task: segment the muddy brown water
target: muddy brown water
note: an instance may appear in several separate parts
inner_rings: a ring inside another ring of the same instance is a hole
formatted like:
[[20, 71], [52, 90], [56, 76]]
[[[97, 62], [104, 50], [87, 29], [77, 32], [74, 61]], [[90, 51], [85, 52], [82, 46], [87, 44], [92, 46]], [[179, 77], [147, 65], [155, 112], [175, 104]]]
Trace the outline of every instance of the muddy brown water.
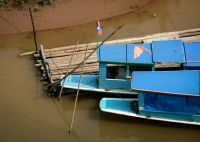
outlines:
[[[31, 33], [22, 33], [20, 34], [8, 35], [0, 36], [0, 66], [1, 64], [0, 74], [0, 141], [3, 142], [19, 141], [24, 142], [41, 142], [50, 141], [67, 142], [65, 141], [74, 142], [92, 142], [96, 141], [115, 142], [129, 141], [134, 142], [151, 142], [160, 141], [165, 142], [172, 141], [189, 142], [198, 142], [200, 138], [200, 128], [198, 127], [181, 125], [166, 123], [147, 121], [116, 115], [105, 113], [99, 110], [98, 104], [102, 96], [91, 94], [81, 95], [79, 98], [74, 124], [71, 134], [68, 133], [75, 98], [73, 94], [63, 95], [60, 101], [53, 97], [48, 97], [43, 91], [42, 82], [40, 82], [40, 74], [34, 66], [34, 62], [31, 57], [18, 58], [18, 52], [33, 50], [34, 46]], [[122, 38], [160, 32], [188, 29], [200, 27], [200, 19], [198, 15], [200, 12], [199, 8], [200, 0], [170, 0], [166, 1], [156, 0], [135, 13], [131, 13], [102, 21], [104, 28], [104, 33], [100, 38], [96, 34], [94, 22], [79, 26], [48, 31], [42, 31], [38, 32], [38, 42], [44, 45], [44, 47], [49, 48], [73, 44], [80, 40], [81, 43], [85, 43], [90, 39], [93, 41], [101, 40], [120, 24], [126, 24], [112, 39]]]

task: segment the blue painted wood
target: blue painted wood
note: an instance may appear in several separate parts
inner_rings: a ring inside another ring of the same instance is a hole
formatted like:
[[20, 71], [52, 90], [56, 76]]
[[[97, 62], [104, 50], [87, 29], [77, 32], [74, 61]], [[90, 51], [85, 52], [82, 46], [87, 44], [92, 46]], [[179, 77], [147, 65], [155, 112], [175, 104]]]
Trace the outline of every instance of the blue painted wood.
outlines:
[[141, 91], [158, 92], [172, 94], [183, 95], [200, 96], [200, 71], [157, 71], [151, 72], [147, 71], [149, 72], [133, 72], [133, 78], [131, 84], [131, 88], [135, 90]]
[[123, 45], [104, 45], [99, 48], [98, 54], [99, 54], [98, 56], [99, 62], [121, 62], [125, 63], [126, 61], [126, 46], [125, 44]]
[[200, 61], [199, 63], [195, 62], [197, 63], [185, 63], [184, 65], [184, 69], [187, 70], [200, 70]]
[[99, 88], [102, 89], [130, 89], [131, 87], [131, 80], [129, 79], [107, 79], [106, 76], [107, 69], [106, 66], [108, 64], [102, 63], [100, 63], [99, 66]]
[[[139, 63], [144, 64], [142, 63], [149, 64], [153, 64], [152, 59], [152, 57], [151, 44], [149, 43], [145, 43], [147, 44], [127, 44], [127, 62], [130, 63]], [[134, 52], [135, 46], [142, 46], [146, 48], [148, 50], [144, 50], [144, 51], [138, 58], [134, 59]], [[147, 52], [150, 51], [151, 53]]]
[[140, 109], [139, 114], [132, 108], [131, 104], [133, 100], [131, 98], [130, 100], [126, 99], [127, 100], [121, 99], [109, 98], [105, 98], [101, 100], [99, 105], [101, 109], [105, 111], [109, 111], [110, 113], [114, 113], [124, 115], [126, 114], [124, 113], [128, 113], [125, 115], [128, 115], [133, 116], [130, 114], [135, 114], [139, 116], [145, 116], [147, 118], [151, 118], [152, 116], [152, 120], [154, 118], [168, 119], [169, 121], [172, 120], [176, 120], [192, 122], [200, 122], [200, 117], [199, 115], [183, 114], [170, 113], [162, 112], [152, 112], [141, 110]]
[[107, 69], [106, 68], [107, 64], [103, 63], [99, 63], [99, 79], [101, 80], [105, 80], [106, 79], [106, 75]]
[[111, 100], [101, 100], [100, 103], [100, 108], [102, 109], [106, 109], [119, 110], [123, 112], [133, 112], [135, 111], [131, 108], [131, 104], [132, 100], [126, 100], [120, 99], [122, 100], [109, 99]]
[[143, 111], [141, 112], [140, 113], [140, 114], [145, 116], [150, 117], [162, 118], [176, 120], [184, 121], [195, 122], [200, 122], [200, 117], [199, 115], [195, 115], [181, 114], [171, 113], [155, 112], [151, 112]]
[[196, 63], [196, 62], [200, 63], [200, 43], [196, 42], [198, 43], [186, 43], [184, 44], [186, 57], [186, 62], [189, 63], [191, 62]]
[[[94, 89], [98, 88], [97, 78], [96, 75], [83, 75], [82, 78], [80, 86], [82, 88]], [[80, 78], [80, 75], [71, 75], [67, 77], [64, 83], [64, 88], [65, 86], [78, 87], [79, 82]], [[62, 84], [62, 83], [64, 80], [60, 83]]]
[[138, 95], [139, 108], [140, 107], [142, 107], [143, 109], [144, 105], [144, 97], [143, 92], [139, 92]]
[[153, 41], [152, 44], [153, 60], [155, 62], [160, 62], [164, 63], [168, 62], [173, 63], [171, 62], [180, 63], [185, 63], [185, 55], [183, 46], [183, 42], [180, 40], [167, 40], [163, 41]]
[[129, 79], [125, 80], [115, 79], [106, 79], [104, 80], [99, 80], [99, 85], [100, 87], [98, 88], [103, 89], [103, 88], [106, 89], [126, 89], [130, 90], [131, 86], [131, 80]]
[[184, 44], [186, 57], [186, 63], [184, 65], [184, 69], [191, 70], [200, 70], [200, 43], [198, 42], [196, 43], [186, 43]]
[[[145, 92], [141, 92], [138, 94], [139, 102], [139, 108], [143, 108], [144, 109], [139, 109], [139, 113], [144, 116], [151, 117], [164, 118], [169, 119], [180, 120], [189, 121], [200, 122], [200, 115], [190, 114], [175, 112], [172, 112], [168, 111], [170, 112], [160, 110], [159, 112], [159, 110], [155, 111], [150, 111], [150, 109], [146, 109], [144, 105], [145, 105], [144, 95], [146, 94]], [[199, 99], [200, 98], [191, 97], [187, 98], [191, 101], [190, 99], [192, 99], [198, 101]], [[169, 106], [159, 106], [162, 104], [157, 104], [158, 106], [158, 108], [167, 107]], [[178, 107], [181, 107], [179, 106], [180, 104], [175, 103], [175, 107], [174, 105], [175, 108], [177, 104], [177, 108]], [[185, 108], [184, 107], [187, 107], [187, 102], [183, 102], [186, 103], [186, 106], [184, 106], [183, 105], [183, 109], [187, 109]], [[177, 97], [181, 97], [179, 96], [172, 96], [175, 97], [174, 99], [177, 99]], [[197, 107], [196, 109], [196, 106], [192, 108], [194, 109], [194, 110], [199, 108]], [[189, 97], [187, 96], [181, 96], [183, 97]], [[148, 103], [150, 102], [147, 99]], [[157, 101], [156, 97], [155, 100], [156, 101]], [[155, 103], [157, 102], [153, 102], [151, 103]], [[163, 100], [166, 101], [167, 103], [167, 100]]]

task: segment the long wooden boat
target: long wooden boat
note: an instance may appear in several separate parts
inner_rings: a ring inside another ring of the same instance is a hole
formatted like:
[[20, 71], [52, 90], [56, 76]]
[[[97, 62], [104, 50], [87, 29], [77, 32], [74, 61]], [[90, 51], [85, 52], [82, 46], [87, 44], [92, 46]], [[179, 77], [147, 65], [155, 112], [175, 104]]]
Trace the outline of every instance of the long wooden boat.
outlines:
[[[134, 80], [134, 76], [132, 76], [132, 72], [139, 71], [156, 71], [163, 70], [161, 71], [174, 70], [193, 70], [200, 69], [200, 42], [196, 42], [186, 43], [180, 40], [162, 40], [158, 41], [154, 41], [150, 43], [134, 44], [107, 45], [102, 45], [98, 51], [97, 55], [99, 66], [99, 75], [83, 75], [80, 85], [80, 90], [85, 90], [90, 91], [110, 93], [131, 94], [137, 94], [136, 91], [131, 90], [131, 80]], [[70, 75], [61, 84], [64, 88], [71, 89], [77, 89], [80, 79], [80, 75]], [[135, 57], [136, 54], [139, 50], [139, 56]]]
[[[137, 92], [130, 90], [132, 89], [118, 88], [108, 88], [106, 85], [105, 88], [99, 88], [98, 85], [99, 82], [98, 75], [83, 75], [82, 78], [79, 88], [81, 89], [79, 90], [88, 91], [101, 93], [124, 94], [136, 94]], [[72, 89], [76, 90], [78, 88], [80, 77], [80, 75], [71, 75], [66, 78], [63, 86], [68, 89]], [[62, 80], [61, 85], [63, 82]]]
[[131, 88], [134, 90], [139, 92], [137, 99], [132, 99], [110, 98], [103, 98], [100, 102], [100, 106], [101, 110], [106, 112], [129, 116], [139, 118], [154, 120], [169, 122], [180, 123], [185, 124], [200, 125], [200, 71], [155, 71], [151, 72], [134, 72], [133, 75], [136, 79], [132, 80]]

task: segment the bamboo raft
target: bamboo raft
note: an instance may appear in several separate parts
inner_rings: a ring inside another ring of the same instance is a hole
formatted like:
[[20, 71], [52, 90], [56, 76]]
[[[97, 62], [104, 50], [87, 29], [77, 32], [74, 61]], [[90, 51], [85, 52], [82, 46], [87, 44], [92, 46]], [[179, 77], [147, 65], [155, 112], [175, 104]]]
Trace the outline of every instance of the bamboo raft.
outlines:
[[[19, 56], [32, 55], [33, 55], [36, 60], [35, 66], [39, 68], [40, 69], [42, 74], [43, 80], [48, 81], [48, 84], [53, 84], [59, 81], [61, 76], [66, 74], [69, 63], [70, 57], [72, 56], [75, 46], [77, 46], [70, 66], [68, 70], [68, 72], [69, 72], [75, 68], [84, 58], [84, 54], [87, 46], [88, 46], [87, 53], [88, 56], [92, 51], [96, 49], [97, 45], [97, 43], [91, 43], [89, 44], [72, 45], [70, 46], [60, 47], [48, 49], [44, 49], [44, 48], [41, 44], [39, 52], [33, 51], [19, 54]], [[139, 43], [148, 43], [157, 40], [169, 40], [180, 39], [184, 41], [185, 42], [193, 42], [195, 41], [200, 42], [200, 28], [196, 28], [198, 29], [193, 29], [180, 31], [163, 33], [148, 35], [142, 37], [132, 38], [123, 39], [108, 41], [104, 43], [108, 45], [115, 44], [127, 44], [134, 43], [132, 44]], [[84, 68], [83, 74], [98, 74], [99, 69], [99, 65], [97, 59], [97, 54], [96, 52], [86, 60]], [[80, 74], [81, 71], [81, 67], [76, 70], [73, 74]]]

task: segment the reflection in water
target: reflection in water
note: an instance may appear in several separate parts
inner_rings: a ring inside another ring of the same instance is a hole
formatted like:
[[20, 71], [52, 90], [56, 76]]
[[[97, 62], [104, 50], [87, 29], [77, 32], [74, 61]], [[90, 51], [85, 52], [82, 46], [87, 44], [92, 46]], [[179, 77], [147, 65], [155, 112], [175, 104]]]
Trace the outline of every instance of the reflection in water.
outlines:
[[[71, 134], [68, 134], [69, 125], [71, 120], [73, 107], [75, 98], [73, 94], [69, 94], [62, 97], [60, 101], [53, 97], [47, 97], [43, 90], [40, 80], [40, 73], [35, 68], [31, 57], [18, 58], [17, 54], [22, 51], [35, 50], [33, 42], [32, 33], [19, 34], [0, 36], [0, 78], [1, 82], [0, 87], [0, 141], [4, 142], [9, 141], [34, 141], [42, 142], [46, 141], [53, 142], [57, 141], [61, 142], [98, 141], [109, 142], [132, 141], [140, 142], [149, 141], [179, 141], [183, 142], [190, 141], [196, 141], [200, 139], [200, 132], [198, 127], [186, 126], [148, 121], [141, 120], [128, 117], [105, 113], [100, 111], [98, 105], [102, 95], [90, 94], [80, 95], [77, 106], [76, 116]], [[97, 37], [95, 29], [95, 22], [78, 26], [47, 31], [42, 31], [38, 32], [38, 42], [44, 45], [45, 48], [51, 48], [59, 46], [63, 46], [73, 44], [78, 40], [82, 43], [86, 43], [90, 38], [94, 43], [98, 39], [103, 39], [117, 27], [122, 24], [125, 24], [122, 30], [115, 35], [112, 39], [123, 38], [167, 31], [179, 30], [193, 28], [198, 28], [200, 25], [200, 19], [194, 15], [199, 12], [200, 0], [169, 0], [167, 1], [153, 0], [150, 4], [140, 9], [135, 13], [131, 13], [102, 21], [104, 27], [102, 37]], [[156, 17], [151, 15], [156, 12]]]

